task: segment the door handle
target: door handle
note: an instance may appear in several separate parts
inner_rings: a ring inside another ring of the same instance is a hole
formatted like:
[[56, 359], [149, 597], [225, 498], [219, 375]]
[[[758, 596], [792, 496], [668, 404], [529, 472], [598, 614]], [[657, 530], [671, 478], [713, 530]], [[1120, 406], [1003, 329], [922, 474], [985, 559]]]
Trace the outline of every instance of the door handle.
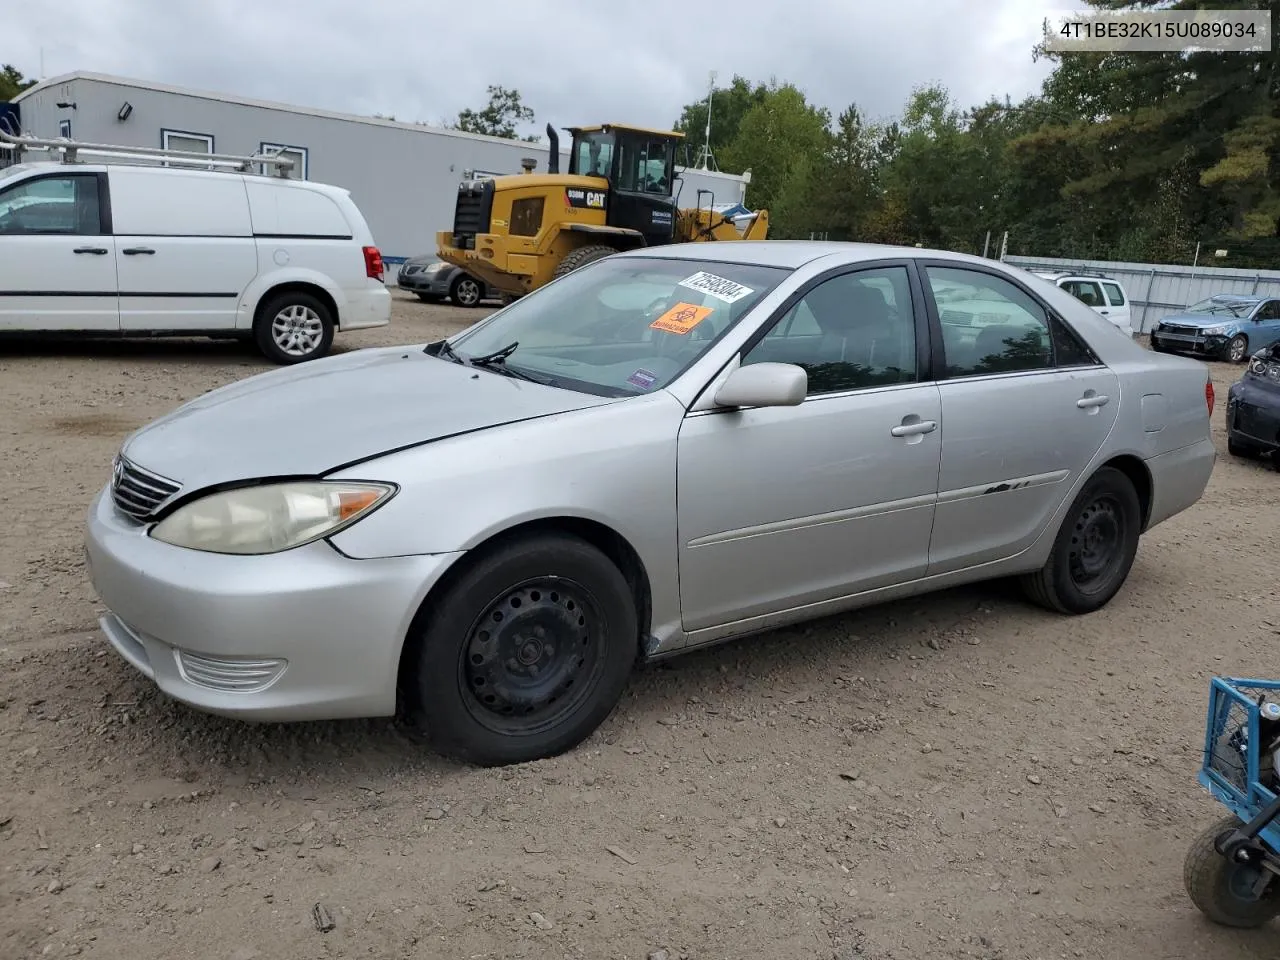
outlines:
[[1077, 407], [1082, 409], [1099, 408], [1103, 406], [1109, 402], [1109, 397], [1105, 395], [1087, 395], [1077, 400], [1076, 403]]
[[75, 254], [82, 254], [105, 255], [109, 252], [107, 248], [97, 247], [81, 247], [73, 249]]
[[150, 255], [156, 253], [155, 249], [142, 247], [125, 248], [122, 253], [126, 255], [136, 255], [143, 254]]
[[917, 436], [929, 433], [935, 430], [937, 425], [935, 421], [929, 421], [915, 420], [914, 422], [906, 423], [891, 428], [891, 435], [899, 438]]
[[1110, 311], [1103, 309], [1102, 309], [1098, 312], [1103, 315], [1108, 315]]

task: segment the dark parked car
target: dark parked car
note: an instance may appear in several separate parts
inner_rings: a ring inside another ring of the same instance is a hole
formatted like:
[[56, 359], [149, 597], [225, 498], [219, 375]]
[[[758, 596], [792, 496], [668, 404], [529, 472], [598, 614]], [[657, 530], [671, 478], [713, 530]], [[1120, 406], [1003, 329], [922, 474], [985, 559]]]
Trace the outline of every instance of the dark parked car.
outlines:
[[397, 282], [398, 286], [415, 294], [424, 302], [440, 302], [447, 298], [459, 306], [476, 307], [484, 300], [500, 298], [498, 294], [481, 281], [454, 265], [438, 261], [428, 255], [407, 259], [401, 268]]
[[1280, 342], [1254, 354], [1250, 359], [1243, 377], [1229, 388], [1226, 407], [1226, 421], [1229, 453], [1237, 456], [1252, 457], [1276, 453], [1280, 448]]

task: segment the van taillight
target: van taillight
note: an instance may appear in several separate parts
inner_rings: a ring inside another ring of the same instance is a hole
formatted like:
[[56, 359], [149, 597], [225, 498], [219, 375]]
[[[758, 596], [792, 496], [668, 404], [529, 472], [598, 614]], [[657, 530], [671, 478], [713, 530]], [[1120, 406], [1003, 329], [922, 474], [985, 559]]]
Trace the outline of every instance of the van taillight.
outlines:
[[366, 272], [368, 277], [374, 279], [383, 280], [384, 272], [384, 266], [381, 254], [379, 250], [376, 246], [365, 246], [363, 250], [366, 266]]
[[1213, 414], [1215, 405], [1215, 393], [1213, 384], [1211, 380], [1207, 380], [1205, 387], [1205, 399], [1209, 417], [1211, 418]]

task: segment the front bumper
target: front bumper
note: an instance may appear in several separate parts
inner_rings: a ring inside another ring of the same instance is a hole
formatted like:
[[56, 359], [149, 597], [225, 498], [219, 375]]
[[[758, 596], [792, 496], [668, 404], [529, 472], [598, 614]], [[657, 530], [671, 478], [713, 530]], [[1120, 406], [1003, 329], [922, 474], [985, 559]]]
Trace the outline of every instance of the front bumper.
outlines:
[[1227, 434], [1231, 439], [1266, 452], [1280, 451], [1280, 391], [1254, 386], [1245, 379], [1232, 385], [1228, 392], [1225, 414]]
[[446, 272], [421, 270], [412, 274], [407, 275], [402, 271], [397, 280], [397, 286], [410, 292], [443, 298], [449, 295], [449, 284]]
[[400, 653], [412, 620], [426, 593], [459, 554], [352, 560], [323, 541], [267, 556], [232, 556], [203, 553], [163, 544], [117, 513], [105, 488], [89, 507], [85, 554], [91, 582], [109, 612], [99, 623], [113, 648], [170, 696], [203, 711], [246, 720], [289, 721], [384, 716], [394, 714]]
[[1156, 330], [1151, 333], [1151, 345], [1174, 351], [1186, 352], [1211, 357], [1219, 357], [1224, 355], [1230, 338], [1222, 335], [1208, 336], [1178, 333], [1172, 333]]

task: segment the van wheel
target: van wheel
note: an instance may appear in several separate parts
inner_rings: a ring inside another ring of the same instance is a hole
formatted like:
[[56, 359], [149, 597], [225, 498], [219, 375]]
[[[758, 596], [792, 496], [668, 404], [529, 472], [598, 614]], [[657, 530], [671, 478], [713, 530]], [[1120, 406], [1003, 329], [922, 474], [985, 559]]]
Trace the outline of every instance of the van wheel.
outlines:
[[557, 266], [554, 274], [556, 278], [563, 276], [580, 267], [618, 252], [615, 248], [604, 245], [588, 245], [575, 250], [566, 255]]
[[1086, 482], [1065, 516], [1047, 562], [1041, 570], [1022, 578], [1023, 589], [1032, 601], [1050, 610], [1075, 615], [1093, 612], [1106, 605], [1122, 586], [1133, 564], [1141, 531], [1141, 506], [1133, 484], [1122, 471], [1103, 466]]
[[330, 310], [314, 295], [300, 291], [287, 291], [271, 297], [261, 307], [255, 324], [254, 335], [260, 351], [270, 360], [278, 364], [287, 365], [308, 361], [323, 356], [329, 351], [334, 337], [335, 325]]
[[485, 767], [527, 762], [557, 755], [579, 744], [594, 732], [618, 704], [638, 654], [638, 620], [633, 596], [624, 576], [605, 554], [583, 540], [562, 533], [519, 538], [476, 558], [430, 606], [422, 625], [409, 637], [416, 649], [416, 661], [408, 672], [412, 723], [440, 753]]

